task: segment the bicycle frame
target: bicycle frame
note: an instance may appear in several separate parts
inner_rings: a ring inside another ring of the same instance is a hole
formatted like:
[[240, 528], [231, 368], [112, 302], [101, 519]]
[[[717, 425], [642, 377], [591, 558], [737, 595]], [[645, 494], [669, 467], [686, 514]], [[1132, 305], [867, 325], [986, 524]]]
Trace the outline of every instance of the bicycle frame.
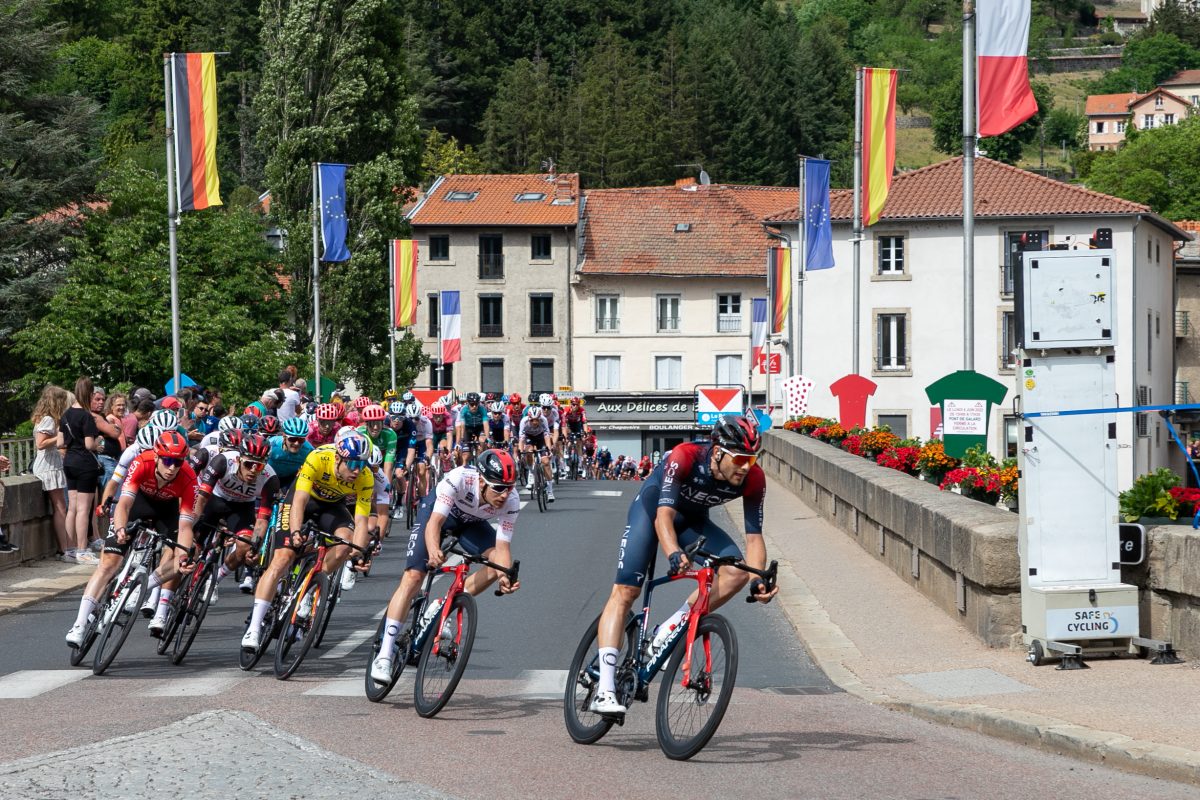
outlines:
[[[317, 532], [317, 546], [315, 560], [303, 576], [295, 595], [302, 598], [316, 575], [323, 570], [325, 556], [328, 550], [332, 547], [344, 545], [365, 554], [368, 550], [359, 547], [352, 542], [333, 535]], [[295, 625], [299, 611], [299, 605], [295, 606], [288, 621], [290, 625]]]
[[[644, 590], [642, 611], [638, 627], [637, 653], [635, 658], [638, 695], [644, 692], [665, 664], [675, 646], [672, 641], [680, 635], [678, 631], [671, 635], [672, 640], [652, 661], [645, 661], [643, 653], [646, 643], [651, 639], [648, 635], [652, 596], [655, 587], [679, 580], [690, 579], [697, 581], [699, 594], [689, 613], [686, 631], [686, 647], [682, 685], [686, 687], [690, 677], [691, 656], [699, 620], [709, 612], [711, 589], [717, 570], [710, 566], [690, 569], [677, 575], [668, 575], [647, 581]], [[711, 654], [709, 644], [705, 642], [706, 669], [711, 670]], [[649, 568], [652, 575], [654, 567], [654, 559]]]
[[[472, 564], [498, 569], [508, 574], [510, 580], [515, 580], [519, 572], [520, 560], [514, 561], [512, 567], [506, 568], [492, 562], [480, 556], [473, 556], [455, 548], [455, 543], [448, 543], [444, 551], [462, 556], [463, 560], [453, 565], [443, 565], [427, 573], [422, 590], [427, 602], [432, 585], [438, 575], [454, 573], [454, 577], [443, 598], [443, 603], [436, 617], [423, 626], [411, 640], [409, 654], [419, 654], [430, 631], [436, 630], [440, 631], [446, 622], [451, 611], [453, 603], [458, 594], [465, 591], [465, 582], [470, 572]], [[456, 620], [455, 640], [461, 636], [461, 620]], [[438, 655], [441, 643], [440, 639], [434, 643], [432, 654]], [[496, 595], [503, 594], [497, 589]]]

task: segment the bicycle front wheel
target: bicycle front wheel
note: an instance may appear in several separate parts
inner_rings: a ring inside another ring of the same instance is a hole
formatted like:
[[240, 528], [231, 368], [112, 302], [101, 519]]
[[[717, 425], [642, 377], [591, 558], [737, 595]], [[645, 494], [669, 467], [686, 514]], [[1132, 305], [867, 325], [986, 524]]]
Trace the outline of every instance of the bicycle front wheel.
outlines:
[[211, 562], [204, 562], [196, 571], [201, 573], [190, 582], [190, 590], [187, 598], [183, 601], [178, 613], [178, 620], [171, 663], [179, 665], [186, 656], [206, 615], [210, 604], [211, 596], [216, 584], [216, 568]]
[[319, 627], [320, 615], [324, 613], [324, 605], [329, 592], [329, 578], [323, 573], [317, 573], [302, 592], [298, 592], [285, 612], [275, 655], [275, 676], [281, 680], [286, 680], [296, 671], [314, 642]]
[[103, 628], [98, 642], [93, 664], [93, 674], [102, 675], [110, 665], [125, 641], [136, 620], [137, 611], [148, 590], [148, 577], [145, 573], [140, 572], [127, 575], [125, 584], [101, 611], [102, 617], [99, 623]]
[[403, 635], [397, 638], [392, 658], [392, 668], [390, 681], [385, 684], [378, 683], [372, 677], [371, 672], [375, 659], [380, 655], [383, 636], [387, 621], [385, 609], [384, 615], [381, 619], [373, 640], [366, 664], [365, 685], [365, 693], [368, 699], [373, 702], [380, 702], [385, 699], [394, 687], [407, 664], [407, 657], [409, 649], [409, 636], [407, 632]]
[[716, 731], [729, 704], [736, 678], [738, 660], [736, 636], [725, 617], [709, 614], [700, 619], [692, 648], [688, 676], [685, 685], [683, 674], [683, 661], [688, 651], [683, 641], [678, 643], [665, 671], [658, 697], [656, 717], [656, 734], [661, 749], [668, 758], [679, 760], [690, 759], [704, 747]]
[[419, 715], [426, 718], [434, 716], [446, 705], [456, 688], [466, 668], [476, 632], [477, 608], [474, 598], [466, 593], [459, 593], [455, 598], [442, 630], [429, 632], [422, 649], [415, 679], [414, 704]]
[[[319, 648], [321, 647], [334, 609], [338, 602], [342, 591], [341, 584], [342, 570], [339, 570], [330, 580], [327, 600], [324, 604], [324, 609], [318, 622], [318, 628], [313, 646]], [[348, 560], [342, 569], [350, 569]]]

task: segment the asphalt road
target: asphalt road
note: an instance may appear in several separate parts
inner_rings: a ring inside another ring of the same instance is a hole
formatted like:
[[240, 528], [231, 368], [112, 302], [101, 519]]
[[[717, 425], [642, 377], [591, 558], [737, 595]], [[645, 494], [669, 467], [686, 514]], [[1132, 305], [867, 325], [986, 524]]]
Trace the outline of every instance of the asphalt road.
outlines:
[[[177, 667], [153, 653], [153, 641], [138, 627], [105, 677], [69, 667], [63, 638], [79, 599], [63, 597], [0, 618], [0, 716], [5, 736], [0, 775], [0, 797], [150, 797], [178, 791], [189, 797], [334, 797], [352, 791], [370, 797], [606, 797], [619, 795], [675, 797], [807, 797], [988, 798], [1121, 793], [1125, 796], [1196, 797], [1189, 787], [1116, 772], [878, 709], [838, 691], [813, 664], [780, 609], [733, 602], [722, 610], [736, 627], [741, 654], [737, 691], [721, 728], [707, 748], [689, 763], [669, 762], [656, 747], [653, 703], [632, 708], [627, 723], [590, 748], [571, 743], [562, 725], [561, 688], [576, 643], [609, 594], [625, 512], [637, 484], [602, 482], [567, 484], [546, 514], [526, 506], [513, 547], [522, 564], [522, 591], [502, 599], [487, 593], [480, 598], [480, 627], [465, 679], [447, 708], [434, 720], [420, 719], [411, 708], [411, 670], [383, 704], [370, 704], [362, 694], [367, 639], [399, 576], [403, 553], [398, 529], [370, 577], [342, 597], [322, 650], [312, 652], [292, 681], [275, 681], [270, 672], [270, 651], [250, 674], [237, 669], [237, 648], [250, 600], [227, 581], [185, 663]], [[682, 602], [683, 587], [668, 587], [654, 596], [659, 618]]]

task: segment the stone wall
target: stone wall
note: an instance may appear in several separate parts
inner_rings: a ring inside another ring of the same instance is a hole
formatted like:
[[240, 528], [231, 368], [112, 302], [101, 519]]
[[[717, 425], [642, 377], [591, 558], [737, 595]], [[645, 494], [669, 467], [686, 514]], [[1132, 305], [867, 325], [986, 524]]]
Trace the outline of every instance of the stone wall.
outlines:
[[19, 552], [0, 553], [0, 569], [53, 555], [57, 549], [50, 508], [40, 480], [31, 475], [16, 477], [5, 477], [0, 480], [4, 486], [4, 505], [0, 512], [0, 522], [10, 541], [20, 547]]
[[1017, 517], [1012, 513], [953, 494], [899, 472], [879, 466], [811, 438], [785, 431], [771, 431], [766, 434], [762, 467], [891, 570], [992, 647], [1011, 647], [1020, 629], [1019, 565], [1017, 551]]
[[1123, 579], [1141, 588], [1141, 632], [1143, 636], [1172, 642], [1178, 650], [1191, 659], [1200, 659], [1200, 533], [1187, 525], [1155, 526], [1147, 530], [1147, 556], [1143, 565], [1123, 568]]

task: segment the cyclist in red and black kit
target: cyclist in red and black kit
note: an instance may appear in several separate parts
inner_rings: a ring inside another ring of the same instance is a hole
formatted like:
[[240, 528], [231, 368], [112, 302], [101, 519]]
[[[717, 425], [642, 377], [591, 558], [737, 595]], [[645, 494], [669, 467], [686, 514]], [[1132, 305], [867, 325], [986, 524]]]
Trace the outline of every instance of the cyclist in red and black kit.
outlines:
[[[765, 476], [756, 462], [762, 440], [755, 420], [744, 417], [724, 417], [713, 429], [710, 443], [691, 443], [678, 446], [652, 472], [630, 507], [619, 553], [616, 580], [598, 626], [600, 665], [599, 689], [590, 710], [601, 715], [622, 715], [626, 710], [615, 695], [615, 672], [625, 622], [651, 567], [656, 544], [668, 556], [671, 575], [690, 567], [683, 549], [704, 535], [706, 550], [717, 555], [742, 557], [739, 549], [727, 533], [710, 520], [709, 510], [741, 496], [746, 534], [746, 563], [761, 570], [766, 567], [766, 552], [762, 534]], [[710, 610], [720, 607], [747, 584], [748, 573], [732, 570], [720, 573], [710, 598]], [[761, 578], [755, 578], [749, 588], [754, 599], [765, 604], [776, 595], [777, 587], [767, 591]], [[696, 592], [660, 628], [667, 631], [683, 623], [696, 596]]]
[[[153, 449], [143, 452], [132, 461], [122, 485], [120, 497], [114, 509], [112, 525], [105, 540], [101, 558], [84, 591], [76, 621], [65, 639], [71, 647], [79, 647], [88, 616], [98, 605], [101, 593], [119, 569], [132, 542], [124, 527], [130, 519], [140, 519], [151, 524], [163, 535], [174, 535], [179, 545], [187, 549], [193, 542], [194, 503], [197, 491], [197, 476], [187, 461], [190, 449], [186, 438], [176, 430], [167, 430], [158, 436]], [[158, 568], [150, 577], [150, 588], [171, 584], [180, 571], [191, 572], [185, 556], [176, 557], [175, 549], [165, 548]], [[164, 587], [159, 598], [163, 617], [172, 592]], [[150, 625], [153, 631], [161, 615], [156, 614]]]

